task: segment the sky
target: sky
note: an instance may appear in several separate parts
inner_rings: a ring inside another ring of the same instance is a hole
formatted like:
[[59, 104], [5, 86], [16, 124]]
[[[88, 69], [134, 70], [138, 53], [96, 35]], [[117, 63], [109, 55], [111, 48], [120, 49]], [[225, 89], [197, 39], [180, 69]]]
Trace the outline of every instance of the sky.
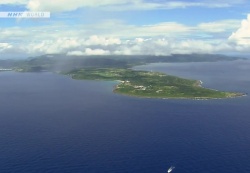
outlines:
[[79, 56], [82, 55], [158, 55], [184, 54], [199, 53], [233, 54], [250, 55], [250, 4], [249, 0], [239, 0], [235, 1], [229, 0], [181, 0], [177, 1], [171, 0], [0, 0], [0, 12], [20, 11], [41, 12], [50, 12], [51, 18], [24, 19], [10, 18], [0, 18], [0, 59], [17, 58], [22, 58], [46, 54], [55, 54], [60, 53]]

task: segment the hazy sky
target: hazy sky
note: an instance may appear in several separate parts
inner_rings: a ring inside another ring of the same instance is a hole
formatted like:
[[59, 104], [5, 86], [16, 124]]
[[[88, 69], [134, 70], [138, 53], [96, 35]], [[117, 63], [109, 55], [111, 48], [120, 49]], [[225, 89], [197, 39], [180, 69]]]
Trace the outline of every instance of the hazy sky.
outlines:
[[176, 1], [166, 0], [0, 0], [0, 12], [11, 11], [46, 11], [51, 12], [51, 18], [45, 19], [20, 19], [0, 18], [0, 58], [19, 57], [31, 56], [50, 53], [64, 53], [72, 55], [108, 55], [113, 54], [117, 55], [124, 54], [128, 55], [137, 54], [168, 55], [174, 53], [250, 53], [250, 4], [249, 0], [236, 0], [235, 2], [231, 0], [185, 0]]

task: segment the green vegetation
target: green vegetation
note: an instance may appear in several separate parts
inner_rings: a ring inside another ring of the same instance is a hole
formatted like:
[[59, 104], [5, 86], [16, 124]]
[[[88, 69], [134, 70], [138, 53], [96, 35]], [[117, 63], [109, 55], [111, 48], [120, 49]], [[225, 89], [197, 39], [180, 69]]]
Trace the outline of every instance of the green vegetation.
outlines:
[[[159, 98], [187, 98], [198, 99], [221, 98], [234, 97], [244, 95], [240, 93], [223, 92], [201, 87], [199, 81], [183, 79], [178, 77], [167, 75], [162, 73], [141, 71], [135, 71], [128, 69], [134, 66], [151, 63], [166, 62], [205, 62], [228, 61], [238, 60], [243, 58], [231, 57], [223, 55], [199, 54], [190, 54], [184, 55], [176, 54], [168, 56], [142, 56], [138, 55], [130, 56], [123, 55], [117, 56], [68, 56], [64, 54], [49, 54], [36, 57], [32, 57], [24, 60], [0, 60], [0, 68], [7, 69], [11, 69], [18, 72], [40, 72], [44, 71], [59, 72], [66, 74], [70, 74], [75, 79], [104, 80], [121, 80], [114, 90], [114, 92], [133, 96]], [[68, 73], [65, 72], [71, 71]]]
[[200, 86], [200, 81], [192, 80], [185, 79], [173, 76], [167, 75], [163, 73], [155, 72], [140, 71], [136, 71], [129, 69], [105, 68], [87, 68], [85, 69], [75, 70], [65, 74], [71, 75], [73, 79], [96, 80], [119, 80], [120, 82], [114, 90], [114, 92], [127, 95], [143, 97], [158, 98], [181, 98], [200, 99], [223, 98], [234, 97], [243, 95], [241, 93], [225, 92], [208, 89], [204, 88]]

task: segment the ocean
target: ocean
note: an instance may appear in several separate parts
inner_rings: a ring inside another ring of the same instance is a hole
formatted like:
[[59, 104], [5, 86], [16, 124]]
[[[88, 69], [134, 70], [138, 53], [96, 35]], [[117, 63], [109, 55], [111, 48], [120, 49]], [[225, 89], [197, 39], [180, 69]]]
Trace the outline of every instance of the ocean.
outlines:
[[[166, 173], [171, 166], [176, 167], [171, 173], [250, 173], [250, 100], [249, 96], [230, 99], [200, 100], [162, 99], [148, 99], [125, 96], [113, 93], [112, 89], [117, 82], [89, 81], [74, 80], [67, 76], [49, 73], [28, 73], [0, 72], [0, 173], [7, 173], [150, 173]], [[203, 86], [216, 89], [249, 93], [250, 89], [250, 61], [240, 61], [204, 63], [177, 63], [151, 64], [134, 68], [138, 70], [160, 71], [165, 73], [203, 81]]]

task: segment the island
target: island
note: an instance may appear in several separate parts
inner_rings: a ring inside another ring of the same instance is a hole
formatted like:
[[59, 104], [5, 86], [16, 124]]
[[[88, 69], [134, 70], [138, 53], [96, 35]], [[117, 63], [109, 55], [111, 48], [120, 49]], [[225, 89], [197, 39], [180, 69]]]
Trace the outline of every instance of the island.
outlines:
[[238, 60], [247, 60], [244, 58], [213, 54], [175, 54], [167, 56], [135, 55], [127, 56], [123, 55], [91, 56], [70, 56], [63, 54], [47, 54], [36, 57], [31, 57], [24, 60], [0, 60], [0, 67], [2, 71], [11, 70], [18, 72], [50, 72], [70, 75], [73, 79], [90, 80], [105, 80], [118, 81], [119, 83], [115, 86], [114, 91], [116, 93], [132, 96], [148, 98], [167, 98], [190, 99], [207, 99], [230, 98], [246, 95], [244, 93], [219, 91], [202, 87], [200, 81], [194, 80], [186, 79], [157, 72], [140, 71], [132, 70], [134, 66], [142, 65], [152, 63], [166, 63], [201, 62], [233, 61]]
[[234, 92], [227, 92], [210, 89], [205, 88], [201, 86], [201, 81], [186, 79], [158, 72], [138, 71], [130, 69], [122, 68], [84, 68], [86, 69], [73, 70], [64, 74], [69, 75], [74, 79], [83, 80], [110, 80], [119, 82], [115, 87], [113, 91], [116, 93], [132, 96], [150, 98], [167, 98], [190, 99], [208, 99], [229, 98], [241, 96], [245, 94]]

